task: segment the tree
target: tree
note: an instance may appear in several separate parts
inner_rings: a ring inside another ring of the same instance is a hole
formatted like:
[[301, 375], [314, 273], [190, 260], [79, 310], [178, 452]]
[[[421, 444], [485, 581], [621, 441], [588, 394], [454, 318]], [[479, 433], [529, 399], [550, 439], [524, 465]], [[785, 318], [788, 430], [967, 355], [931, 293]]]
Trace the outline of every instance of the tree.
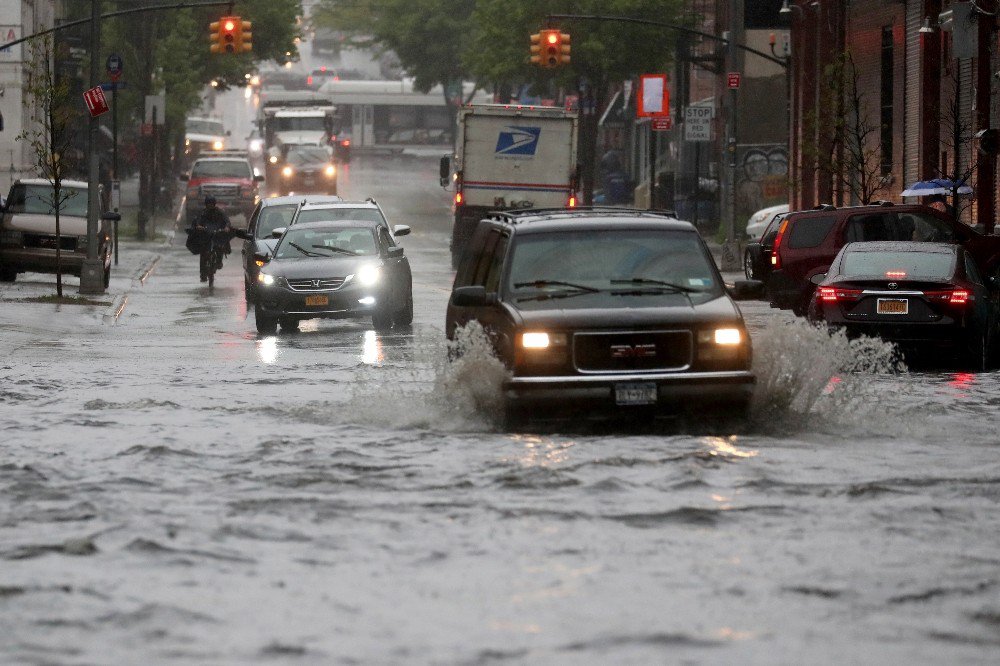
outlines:
[[50, 35], [32, 41], [30, 62], [25, 90], [26, 95], [32, 103], [36, 115], [34, 128], [25, 129], [17, 138], [30, 146], [40, 176], [49, 182], [52, 188], [52, 195], [49, 203], [54, 213], [56, 242], [56, 273], [57, 295], [60, 299], [63, 295], [62, 274], [62, 242], [60, 216], [63, 207], [70, 197], [79, 195], [76, 190], [64, 190], [63, 182], [72, 165], [73, 159], [73, 138], [71, 129], [75, 111], [70, 99], [70, 92], [68, 82], [55, 78], [53, 68], [53, 41]]
[[824, 79], [826, 86], [822, 89], [819, 108], [807, 116], [806, 123], [813, 140], [803, 143], [803, 152], [815, 161], [818, 169], [833, 178], [835, 190], [846, 190], [854, 200], [863, 205], [870, 204], [878, 193], [886, 189], [888, 182], [882, 159], [880, 138], [881, 126], [872, 116], [865, 94], [859, 86], [860, 75], [850, 53], [846, 52], [825, 68]]

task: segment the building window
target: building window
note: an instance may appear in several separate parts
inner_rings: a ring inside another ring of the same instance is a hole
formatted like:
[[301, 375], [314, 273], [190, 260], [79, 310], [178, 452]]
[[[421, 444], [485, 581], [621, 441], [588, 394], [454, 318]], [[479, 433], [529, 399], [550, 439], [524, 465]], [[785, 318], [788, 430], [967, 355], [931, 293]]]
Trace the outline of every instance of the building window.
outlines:
[[893, 106], [894, 78], [893, 48], [894, 44], [893, 28], [889, 26], [882, 29], [881, 50], [880, 131], [881, 147], [881, 171], [883, 175], [891, 175], [893, 163]]

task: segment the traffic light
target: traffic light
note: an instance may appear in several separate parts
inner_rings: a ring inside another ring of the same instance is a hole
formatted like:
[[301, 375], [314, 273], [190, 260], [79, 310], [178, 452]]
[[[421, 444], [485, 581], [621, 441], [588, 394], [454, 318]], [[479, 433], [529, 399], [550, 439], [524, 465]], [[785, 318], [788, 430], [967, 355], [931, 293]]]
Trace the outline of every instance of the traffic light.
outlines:
[[222, 16], [219, 21], [210, 23], [210, 39], [212, 43], [209, 50], [213, 53], [235, 53], [241, 51], [238, 40], [243, 35], [242, 30], [243, 23], [238, 16]]
[[252, 24], [250, 21], [240, 20], [238, 22], [240, 26], [240, 31], [238, 34], [237, 43], [239, 48], [236, 50], [239, 52], [249, 52], [253, 50], [252, 37]]
[[531, 45], [530, 48], [530, 63], [542, 66], [541, 53], [541, 37], [540, 33], [535, 33], [530, 36]]
[[540, 33], [541, 41], [541, 56], [539, 64], [543, 67], [558, 67], [569, 62], [570, 56], [569, 34], [556, 29], [544, 30]]

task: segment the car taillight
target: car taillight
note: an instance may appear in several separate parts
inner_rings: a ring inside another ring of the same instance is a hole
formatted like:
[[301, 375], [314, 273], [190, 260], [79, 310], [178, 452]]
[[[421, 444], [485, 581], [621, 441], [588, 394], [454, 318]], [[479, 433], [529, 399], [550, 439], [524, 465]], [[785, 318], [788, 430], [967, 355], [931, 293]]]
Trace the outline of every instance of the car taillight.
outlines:
[[308, 86], [312, 86], [313, 84], [313, 78], [312, 76], [308, 76], [307, 79], [307, 84]]
[[463, 203], [464, 199], [462, 192], [458, 191], [460, 192], [456, 192], [454, 199], [456, 205], [460, 205]]
[[348, 139], [346, 139], [341, 142], [341, 145], [345, 147], [349, 147], [351, 145], [351, 141]]
[[964, 306], [970, 301], [974, 299], [970, 293], [966, 290], [960, 289], [951, 289], [953, 290], [930, 291], [924, 292], [924, 296], [929, 300], [941, 303], [946, 303], [950, 305]]
[[572, 208], [576, 207], [577, 203], [577, 201], [576, 196], [570, 196], [570, 197], [568, 201], [567, 207]]
[[781, 268], [781, 260], [779, 250], [789, 222], [786, 218], [779, 227], [775, 240], [771, 255], [772, 268], [776, 270]]
[[854, 289], [848, 289], [833, 287], [820, 287], [816, 292], [818, 300], [825, 302], [852, 301], [859, 300], [862, 294], [862, 290]]

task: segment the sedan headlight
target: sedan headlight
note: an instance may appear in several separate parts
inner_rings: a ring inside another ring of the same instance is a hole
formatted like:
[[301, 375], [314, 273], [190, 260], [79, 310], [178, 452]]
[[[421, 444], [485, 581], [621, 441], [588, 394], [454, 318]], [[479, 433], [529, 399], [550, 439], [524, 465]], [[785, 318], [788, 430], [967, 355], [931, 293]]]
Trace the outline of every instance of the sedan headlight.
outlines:
[[272, 154], [269, 158], [269, 163], [274, 164], [278, 163], [278, 157]]
[[336, 174], [336, 169], [334, 165], [328, 165], [325, 170], [325, 174], [329, 177], [334, 177]]
[[379, 266], [370, 264], [361, 267], [358, 271], [355, 276], [359, 283], [364, 286], [373, 286], [379, 282], [381, 275], [381, 270]]
[[261, 272], [262, 273], [258, 273], [258, 281], [265, 286], [271, 286], [275, 284], [276, 280], [275, 276]]
[[213, 143], [213, 149], [219, 151], [223, 150], [224, 146], [223, 142], [218, 140]]
[[285, 166], [282, 170], [282, 175], [287, 178], [292, 176], [294, 174], [294, 170], [289, 166]]

